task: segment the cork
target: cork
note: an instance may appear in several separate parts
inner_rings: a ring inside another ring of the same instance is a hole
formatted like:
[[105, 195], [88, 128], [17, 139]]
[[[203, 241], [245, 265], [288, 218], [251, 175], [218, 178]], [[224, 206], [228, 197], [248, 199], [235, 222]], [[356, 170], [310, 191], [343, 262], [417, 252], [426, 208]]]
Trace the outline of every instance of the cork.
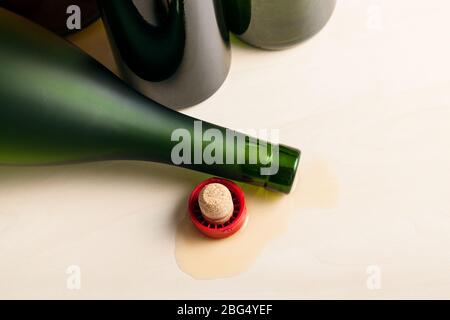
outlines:
[[230, 192], [227, 187], [219, 183], [210, 183], [204, 187], [201, 191], [199, 195], [199, 205], [203, 216], [208, 222], [212, 223], [221, 224], [227, 222], [232, 216], [234, 209], [234, 207], [231, 193]]

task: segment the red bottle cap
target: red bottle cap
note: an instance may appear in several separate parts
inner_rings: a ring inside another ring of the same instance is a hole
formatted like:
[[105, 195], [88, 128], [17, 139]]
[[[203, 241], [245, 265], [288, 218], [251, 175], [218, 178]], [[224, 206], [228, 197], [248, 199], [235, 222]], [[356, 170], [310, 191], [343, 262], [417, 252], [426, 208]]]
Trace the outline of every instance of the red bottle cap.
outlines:
[[[215, 177], [205, 180], [195, 187], [190, 196], [189, 201], [189, 215], [195, 227], [206, 236], [217, 239], [229, 237], [235, 233], [244, 225], [246, 218], [246, 210], [244, 192], [234, 183], [225, 179]], [[234, 206], [233, 214], [229, 221], [222, 224], [217, 224], [206, 221], [201, 212], [198, 200], [199, 195], [202, 189], [207, 185], [213, 183], [219, 183], [227, 187], [231, 194]]]

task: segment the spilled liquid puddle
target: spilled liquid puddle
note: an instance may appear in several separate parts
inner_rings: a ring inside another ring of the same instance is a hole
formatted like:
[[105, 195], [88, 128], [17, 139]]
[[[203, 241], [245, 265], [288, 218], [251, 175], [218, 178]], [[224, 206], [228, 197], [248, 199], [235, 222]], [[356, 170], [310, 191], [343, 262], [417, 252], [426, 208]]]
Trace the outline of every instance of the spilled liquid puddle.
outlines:
[[175, 250], [176, 260], [180, 269], [196, 279], [210, 279], [230, 277], [238, 274], [248, 269], [254, 262], [268, 242], [280, 235], [287, 229], [291, 215], [300, 214], [301, 208], [332, 208], [338, 203], [339, 190], [337, 180], [328, 167], [325, 162], [316, 161], [314, 162], [301, 164], [299, 168], [299, 177], [296, 188], [288, 195], [279, 194], [256, 187], [240, 184], [246, 196], [247, 216], [247, 221], [240, 231], [228, 238], [217, 240], [209, 238], [203, 235], [194, 227], [186, 213], [186, 217], [181, 222], [177, 230]]

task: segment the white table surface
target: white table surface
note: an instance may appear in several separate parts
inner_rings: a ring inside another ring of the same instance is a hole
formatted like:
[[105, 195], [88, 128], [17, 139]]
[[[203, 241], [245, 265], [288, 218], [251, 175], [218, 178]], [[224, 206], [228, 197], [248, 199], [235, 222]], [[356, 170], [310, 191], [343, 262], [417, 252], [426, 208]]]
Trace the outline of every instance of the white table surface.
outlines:
[[[211, 99], [182, 112], [232, 128], [280, 128], [282, 143], [303, 149], [301, 168], [318, 162], [326, 169], [336, 188], [336, 198], [331, 205], [292, 206], [287, 227], [281, 234], [265, 244], [263, 249], [247, 269], [230, 277], [206, 280], [197, 280], [179, 268], [174, 255], [177, 224], [183, 212], [180, 207], [194, 185], [205, 176], [161, 165], [130, 162], [100, 163], [57, 168], [23, 169], [0, 168], [0, 298], [361, 298], [450, 298], [450, 18], [450, 3], [446, 0], [339, 0], [332, 19], [319, 35], [293, 49], [277, 52], [259, 51], [233, 40], [233, 59], [230, 74], [223, 86]], [[111, 67], [112, 57], [106, 44], [101, 22], [70, 39]], [[68, 290], [66, 269], [72, 265], [80, 266], [81, 290]], [[376, 272], [379, 287], [366, 284]]]

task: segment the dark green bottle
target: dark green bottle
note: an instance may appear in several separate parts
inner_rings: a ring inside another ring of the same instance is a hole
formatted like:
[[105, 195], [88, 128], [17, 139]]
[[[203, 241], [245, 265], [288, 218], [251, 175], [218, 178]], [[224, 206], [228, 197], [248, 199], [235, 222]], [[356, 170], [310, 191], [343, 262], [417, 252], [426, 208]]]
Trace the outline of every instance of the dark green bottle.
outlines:
[[265, 49], [277, 50], [289, 47], [309, 38], [321, 30], [330, 18], [336, 4], [336, 0], [223, 0], [228, 28], [242, 40], [254, 46]]
[[146, 0], [134, 1], [112, 0], [99, 0], [103, 15], [103, 19], [119, 70], [122, 78], [139, 91], [150, 98], [166, 106], [176, 109], [187, 107], [197, 104], [208, 98], [218, 90], [228, 75], [231, 58], [229, 35], [226, 25], [221, 0]]
[[[113, 159], [153, 161], [175, 165], [265, 187], [287, 193], [291, 190], [300, 155], [298, 150], [284, 146], [273, 145], [238, 134], [232, 139], [224, 139], [215, 150], [215, 155], [220, 154], [220, 160], [210, 164], [196, 159], [197, 151], [206, 152], [211, 146], [210, 141], [194, 139], [187, 141], [193, 153], [182, 153], [188, 156], [189, 160], [182, 163], [174, 161], [173, 153], [180, 142], [173, 137], [174, 132], [182, 131], [195, 137], [199, 125], [205, 130], [214, 129], [225, 137], [229, 130], [206, 122], [199, 122], [195, 119], [167, 108], [149, 99], [130, 88], [98, 62], [67, 42], [42, 28], [4, 9], [0, 10], [0, 164], [12, 165], [54, 164], [72, 162]], [[258, 155], [257, 161], [253, 162], [248, 158], [252, 151], [259, 150], [268, 145], [268, 154]], [[277, 162], [278, 171], [272, 175], [263, 175], [261, 169], [268, 167]], [[245, 162], [238, 161], [237, 156], [244, 151]]]

